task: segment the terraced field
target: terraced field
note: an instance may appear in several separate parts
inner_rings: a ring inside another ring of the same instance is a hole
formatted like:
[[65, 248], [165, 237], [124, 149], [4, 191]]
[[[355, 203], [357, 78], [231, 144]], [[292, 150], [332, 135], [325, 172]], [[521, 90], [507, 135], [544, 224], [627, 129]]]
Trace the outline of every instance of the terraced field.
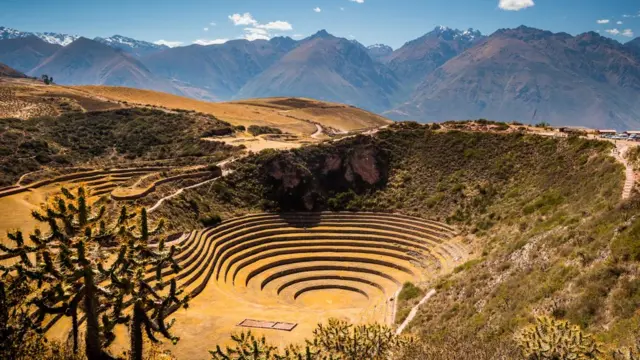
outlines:
[[[277, 325], [271, 329], [254, 329], [259, 333], [267, 331], [271, 340], [284, 342], [297, 341], [309, 336], [317, 323], [331, 317], [344, 318], [356, 323], [373, 321], [393, 323], [395, 305], [394, 300], [402, 284], [407, 281], [419, 283], [452, 268], [468, 257], [468, 251], [461, 245], [454, 229], [442, 223], [395, 214], [373, 213], [289, 213], [285, 214], [255, 214], [229, 220], [215, 227], [184, 234], [173, 242], [181, 245], [177, 259], [184, 269], [176, 274], [169, 267], [164, 271], [165, 279], [175, 278], [182, 289], [193, 297], [188, 310], [180, 309], [173, 315], [177, 318], [176, 331], [182, 339], [172, 350], [176, 355], [186, 358], [206, 357], [208, 345], [228, 341], [229, 333], [239, 329], [238, 324], [246, 320], [258, 320]], [[58, 324], [52, 320], [50, 333], [62, 332], [67, 326], [64, 319]], [[277, 323], [297, 324], [293, 330], [282, 330]], [[154, 278], [153, 269], [148, 269], [149, 282]]]
[[[23, 185], [20, 181], [16, 185], [0, 188], [0, 209], [11, 209], [0, 218], [0, 233], [5, 234], [16, 229], [21, 229], [28, 232], [40, 224], [31, 216], [31, 212], [60, 192], [61, 185], [70, 189], [82, 185], [88, 190], [93, 198], [109, 195], [116, 201], [132, 200], [139, 199], [155, 191], [158, 186], [177, 181], [189, 179], [197, 180], [220, 176], [221, 171], [201, 171], [185, 173], [166, 177], [162, 175], [174, 168], [161, 166], [121, 169], [85, 170], [35, 181]], [[152, 175], [159, 178], [147, 187], [141, 188], [133, 188], [129, 187], [139, 179]], [[12, 260], [0, 252], [0, 263], [7, 264]], [[0, 236], [0, 241], [6, 240], [4, 236]]]

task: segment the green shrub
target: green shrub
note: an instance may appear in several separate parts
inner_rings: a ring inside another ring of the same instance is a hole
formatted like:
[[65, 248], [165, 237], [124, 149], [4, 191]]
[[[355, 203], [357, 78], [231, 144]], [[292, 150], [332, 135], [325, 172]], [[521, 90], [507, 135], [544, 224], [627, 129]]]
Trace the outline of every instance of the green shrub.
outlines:
[[401, 301], [408, 301], [413, 299], [418, 298], [424, 295], [424, 291], [410, 282], [405, 282], [398, 296], [398, 300]]
[[604, 352], [603, 345], [595, 340], [591, 335], [583, 333], [579, 326], [571, 325], [567, 322], [546, 317], [538, 317], [535, 324], [526, 327], [519, 332], [516, 336], [516, 340], [522, 352], [523, 358], [532, 360], [555, 359], [602, 359]]
[[248, 131], [251, 135], [256, 136], [264, 134], [280, 134], [284, 133], [278, 128], [266, 126], [262, 126], [252, 125], [248, 127]]
[[611, 249], [614, 256], [623, 260], [627, 260], [640, 261], [640, 241], [637, 240], [640, 239], [640, 217], [633, 222], [631, 226], [614, 239], [611, 245]]
[[454, 273], [457, 273], [468, 270], [478, 264], [482, 263], [485, 260], [481, 258], [477, 259], [470, 260], [461, 265], [458, 266], [454, 268]]
[[205, 227], [212, 227], [217, 225], [222, 222], [220, 215], [216, 214], [208, 214], [210, 215], [201, 216], [199, 220], [201, 224]]

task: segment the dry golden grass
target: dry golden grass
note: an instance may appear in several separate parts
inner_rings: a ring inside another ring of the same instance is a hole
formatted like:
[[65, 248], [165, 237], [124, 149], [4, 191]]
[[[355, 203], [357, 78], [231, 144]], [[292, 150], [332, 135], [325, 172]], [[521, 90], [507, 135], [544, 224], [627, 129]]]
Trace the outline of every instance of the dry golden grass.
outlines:
[[146, 90], [118, 87], [94, 86], [73, 87], [80, 91], [105, 98], [137, 105], [155, 106], [173, 109], [191, 110], [213, 115], [234, 125], [243, 125], [247, 127], [253, 125], [277, 127], [286, 132], [303, 135], [310, 135], [317, 131], [314, 123], [341, 131], [348, 131], [379, 127], [392, 122], [380, 116], [366, 111], [345, 105], [306, 99], [272, 98], [219, 103], [212, 103], [169, 94]]
[[0, 78], [0, 118], [19, 118], [24, 119], [41, 116], [56, 116], [67, 112], [78, 111], [91, 111], [117, 109], [125, 107], [114, 100], [109, 100], [68, 87], [55, 85], [45, 85], [41, 82], [29, 79], [20, 79]]

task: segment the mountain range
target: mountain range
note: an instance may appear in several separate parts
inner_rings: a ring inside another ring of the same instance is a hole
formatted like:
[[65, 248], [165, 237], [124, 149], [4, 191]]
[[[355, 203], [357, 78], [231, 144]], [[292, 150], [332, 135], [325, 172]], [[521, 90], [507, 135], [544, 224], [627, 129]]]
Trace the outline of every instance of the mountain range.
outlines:
[[116, 85], [156, 90], [213, 101], [275, 96], [300, 96], [355, 105], [400, 120], [437, 121], [480, 118], [531, 123], [544, 121], [557, 125], [574, 125], [623, 129], [640, 128], [640, 38], [624, 44], [592, 32], [572, 36], [523, 26], [513, 29], [500, 29], [488, 37], [473, 29], [459, 30], [440, 26], [395, 50], [383, 44], [366, 47], [356, 41], [334, 36], [323, 30], [307, 38], [297, 41], [287, 37], [278, 37], [268, 40], [234, 40], [215, 45], [193, 45], [171, 48], [118, 35], [92, 39], [55, 33], [28, 33], [0, 27], [0, 62], [31, 76], [50, 75], [60, 84]]

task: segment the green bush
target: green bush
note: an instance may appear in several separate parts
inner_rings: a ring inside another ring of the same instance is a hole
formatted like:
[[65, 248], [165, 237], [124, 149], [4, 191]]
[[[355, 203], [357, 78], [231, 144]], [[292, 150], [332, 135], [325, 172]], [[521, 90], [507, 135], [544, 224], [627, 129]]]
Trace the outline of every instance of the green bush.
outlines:
[[253, 125], [249, 126], [248, 131], [251, 135], [256, 136], [264, 134], [280, 134], [284, 133], [278, 128], [266, 126], [262, 126]]
[[401, 301], [408, 301], [413, 299], [418, 298], [424, 295], [424, 291], [410, 282], [405, 282], [398, 296], [398, 300]]
[[212, 227], [217, 225], [222, 222], [220, 215], [216, 214], [208, 214], [210, 215], [201, 216], [199, 220], [201, 224], [205, 227]]

